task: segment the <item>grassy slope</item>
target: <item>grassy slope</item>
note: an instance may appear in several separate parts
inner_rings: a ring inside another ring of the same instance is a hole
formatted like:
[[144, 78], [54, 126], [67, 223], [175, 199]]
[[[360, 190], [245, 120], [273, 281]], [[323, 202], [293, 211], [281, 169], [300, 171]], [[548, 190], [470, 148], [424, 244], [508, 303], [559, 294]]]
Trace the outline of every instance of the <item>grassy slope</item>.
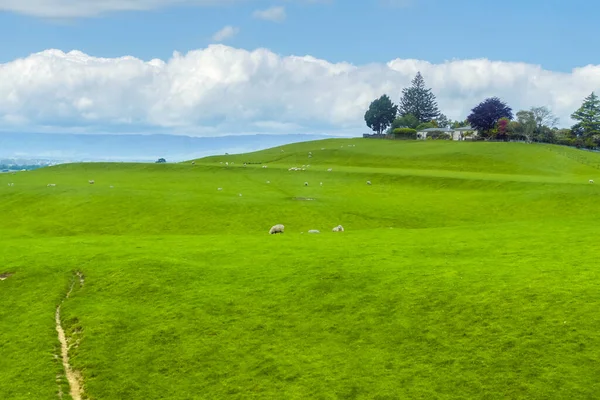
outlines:
[[[5, 238], [0, 256], [0, 272], [17, 272], [0, 285], [0, 355], [0, 397], [9, 399], [56, 398], [55, 376], [62, 368], [52, 357], [58, 345], [52, 315], [76, 268], [86, 273], [86, 284], [62, 307], [65, 326], [83, 328], [82, 345], [74, 351], [73, 363], [84, 372], [88, 394], [94, 399], [335, 398], [593, 398], [598, 391], [599, 359], [598, 274], [596, 265], [598, 189], [586, 180], [599, 178], [598, 155], [555, 147], [518, 144], [329, 140], [288, 146], [245, 155], [213, 157], [179, 165], [91, 164], [67, 165], [14, 175], [0, 175], [0, 232]], [[269, 236], [264, 233], [275, 223], [286, 224], [285, 235]], [[242, 167], [242, 162], [265, 162], [270, 168]], [[287, 167], [311, 164], [307, 172], [288, 172]], [[340, 222], [348, 230], [341, 235], [328, 232]], [[300, 234], [314, 228], [324, 232], [317, 236]], [[296, 201], [293, 197], [312, 197], [315, 201]], [[227, 168], [219, 162], [236, 162]]]

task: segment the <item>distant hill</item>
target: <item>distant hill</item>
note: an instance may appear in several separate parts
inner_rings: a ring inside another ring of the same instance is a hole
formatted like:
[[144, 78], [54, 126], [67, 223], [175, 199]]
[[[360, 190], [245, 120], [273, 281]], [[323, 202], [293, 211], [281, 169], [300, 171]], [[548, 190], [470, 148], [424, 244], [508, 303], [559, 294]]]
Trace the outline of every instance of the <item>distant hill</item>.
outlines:
[[259, 135], [208, 137], [194, 137], [174, 135], [144, 135], [86, 134], [53, 134], [31, 133], [0, 133], [0, 158], [21, 159], [42, 159], [58, 161], [153, 161], [161, 157], [166, 158], [168, 162], [197, 158], [211, 155], [228, 153], [233, 154], [254, 151], [291, 143], [322, 139], [330, 137], [326, 135], [303, 135], [299, 134], [279, 135]]

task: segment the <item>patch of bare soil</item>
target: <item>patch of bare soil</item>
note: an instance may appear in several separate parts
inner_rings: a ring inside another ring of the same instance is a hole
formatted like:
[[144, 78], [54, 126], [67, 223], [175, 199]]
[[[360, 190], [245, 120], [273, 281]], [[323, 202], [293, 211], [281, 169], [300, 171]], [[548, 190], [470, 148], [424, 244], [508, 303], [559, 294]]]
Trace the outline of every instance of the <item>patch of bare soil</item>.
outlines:
[[3, 281], [14, 275], [14, 273], [1, 273], [0, 276], [0, 281]]
[[[80, 373], [72, 368], [69, 361], [69, 351], [74, 344], [69, 345], [69, 341], [62, 326], [60, 315], [61, 306], [64, 301], [69, 298], [73, 290], [75, 284], [75, 280], [73, 280], [67, 293], [61, 304], [57, 307], [55, 315], [56, 329], [61, 347], [61, 357], [64, 370], [70, 389], [70, 394], [73, 400], [82, 400], [83, 390], [83, 381]], [[81, 287], [84, 285], [84, 276], [79, 272], [76, 273]], [[62, 392], [59, 392], [59, 397], [62, 397]]]

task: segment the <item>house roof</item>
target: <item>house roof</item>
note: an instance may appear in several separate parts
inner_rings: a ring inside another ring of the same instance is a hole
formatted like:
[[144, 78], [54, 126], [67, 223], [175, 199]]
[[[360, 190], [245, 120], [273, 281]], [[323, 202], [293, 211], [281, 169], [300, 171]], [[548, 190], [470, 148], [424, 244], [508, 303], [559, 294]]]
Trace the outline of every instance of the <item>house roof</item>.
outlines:
[[471, 127], [450, 128], [437, 128], [433, 127], [435, 128], [429, 128], [419, 131], [420, 132], [445, 132], [464, 131], [473, 131], [477, 130]]
[[428, 128], [420, 131], [421, 132], [449, 132], [453, 131], [453, 129], [447, 128]]

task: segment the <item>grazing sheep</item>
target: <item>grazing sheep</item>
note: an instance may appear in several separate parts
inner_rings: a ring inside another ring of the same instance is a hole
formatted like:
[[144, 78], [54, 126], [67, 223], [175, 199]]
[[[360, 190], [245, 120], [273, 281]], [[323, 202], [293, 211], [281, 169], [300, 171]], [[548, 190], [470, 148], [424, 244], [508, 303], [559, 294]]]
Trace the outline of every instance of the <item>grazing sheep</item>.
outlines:
[[320, 182], [320, 186], [323, 186], [323, 182]]
[[334, 227], [332, 231], [335, 232], [344, 232], [344, 229], [342, 225], [337, 225], [339, 226]]
[[8, 183], [8, 186], [12, 186], [10, 187], [14, 186], [14, 183]]
[[321, 150], [325, 150], [325, 148], [321, 148]]
[[242, 195], [243, 194], [239, 193], [239, 197], [242, 197]]
[[268, 184], [272, 183], [270, 181], [266, 181], [267, 185]]
[[327, 169], [328, 172], [331, 172], [332, 170], [332, 168]]
[[280, 224], [277, 224], [270, 228], [269, 233], [269, 234], [273, 234], [284, 233], [284, 225]]
[[367, 181], [367, 183], [366, 181], [367, 185], [371, 185], [372, 184], [371, 181]]
[[230, 164], [228, 162], [224, 162], [226, 163], [224, 164], [228, 166]]
[[110, 187], [111, 189], [115, 187], [111, 185]]
[[304, 182], [304, 186], [308, 186], [308, 182]]
[[313, 234], [318, 234], [321, 232], [318, 230], [309, 230], [308, 233]]
[[264, 169], [268, 167], [267, 165], [263, 165], [262, 168]]
[[222, 191], [222, 188], [219, 187], [217, 190], [220, 191]]
[[50, 187], [54, 187], [57, 185], [55, 184], [49, 184], [46, 186]]
[[312, 158], [312, 155], [308, 155], [308, 158]]
[[195, 161], [192, 161], [191, 164], [194, 165], [195, 165]]
[[310, 155], [312, 155], [312, 152], [310, 151], [307, 153]]
[[93, 184], [96, 182], [93, 180], [89, 180], [89, 184]]
[[595, 181], [591, 179], [590, 178], [589, 183], [593, 184], [594, 182]]

